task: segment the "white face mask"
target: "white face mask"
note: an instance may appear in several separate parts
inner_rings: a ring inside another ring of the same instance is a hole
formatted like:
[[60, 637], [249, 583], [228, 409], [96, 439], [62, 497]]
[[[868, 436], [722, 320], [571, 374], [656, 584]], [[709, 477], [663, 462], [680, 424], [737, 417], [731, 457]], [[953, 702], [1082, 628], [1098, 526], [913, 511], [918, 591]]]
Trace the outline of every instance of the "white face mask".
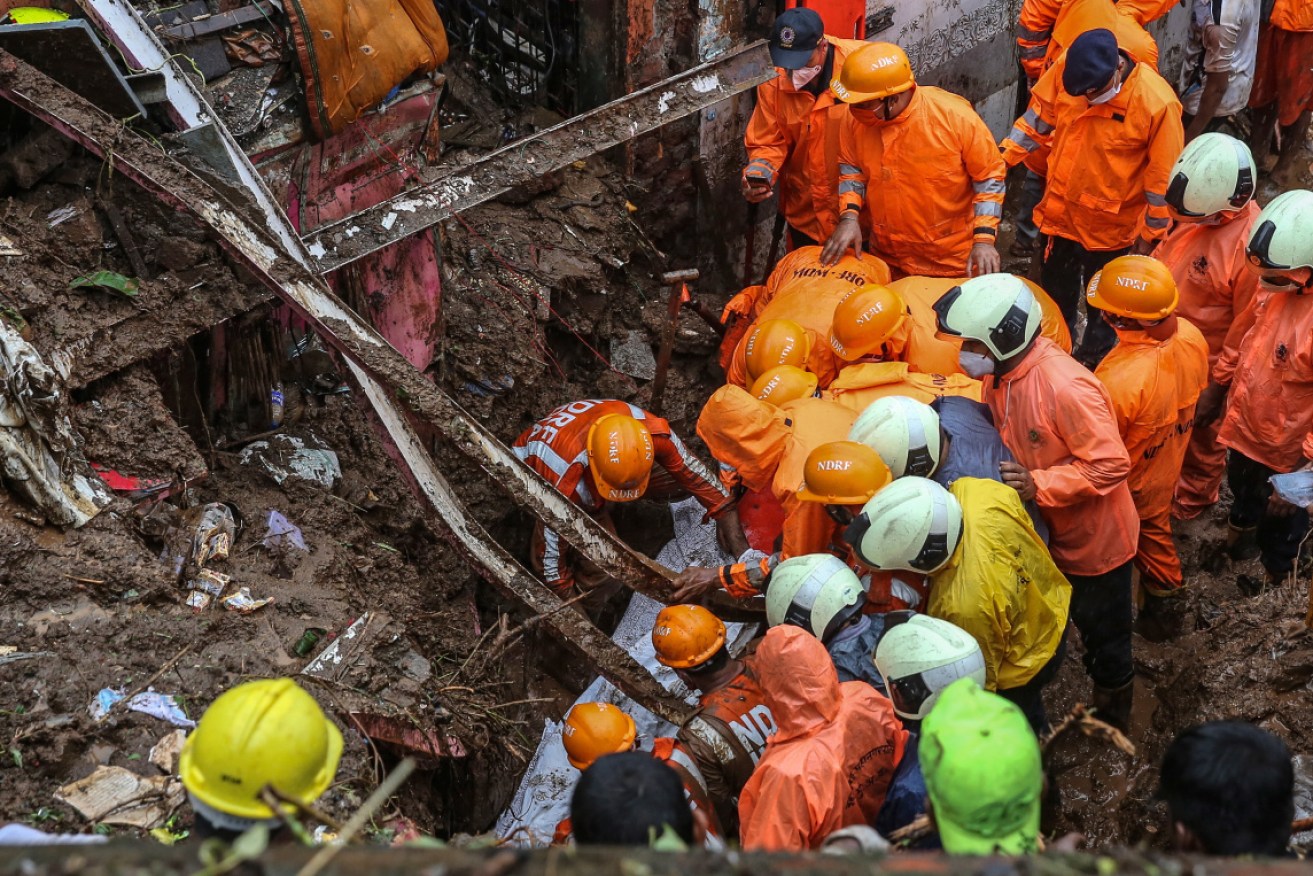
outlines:
[[1092, 98], [1087, 98], [1089, 105], [1097, 105], [1107, 103], [1118, 95], [1123, 84], [1120, 80], [1110, 89]]
[[820, 74], [823, 65], [817, 65], [812, 67], [807, 67], [801, 68], [791, 71], [791, 79], [795, 90], [801, 90]]
[[994, 373], [996, 362], [988, 355], [964, 351], [959, 351], [959, 364], [963, 371], [972, 378], [981, 379]]

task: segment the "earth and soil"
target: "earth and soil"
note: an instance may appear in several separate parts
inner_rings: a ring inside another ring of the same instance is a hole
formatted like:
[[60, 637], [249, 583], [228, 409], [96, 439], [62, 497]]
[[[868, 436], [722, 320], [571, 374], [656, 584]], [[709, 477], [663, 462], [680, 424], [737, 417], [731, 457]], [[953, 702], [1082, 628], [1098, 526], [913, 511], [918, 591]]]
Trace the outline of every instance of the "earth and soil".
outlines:
[[[547, 718], [557, 719], [592, 677], [588, 665], [500, 597], [426, 525], [420, 506], [331, 358], [306, 340], [188, 218], [162, 207], [84, 152], [72, 148], [39, 173], [1, 175], [0, 230], [22, 254], [0, 258], [0, 304], [27, 322], [31, 341], [49, 360], [70, 360], [70, 409], [88, 460], [121, 474], [170, 482], [168, 498], [120, 496], [84, 528], [66, 531], [41, 523], [20, 500], [0, 489], [0, 648], [38, 656], [0, 664], [0, 818], [55, 832], [141, 833], [133, 827], [93, 825], [55, 798], [56, 790], [107, 765], [156, 776], [148, 752], [175, 728], [158, 718], [119, 707], [97, 722], [88, 709], [102, 688], [171, 693], [192, 720], [222, 691], [247, 679], [296, 675], [361, 617], [361, 633], [329, 671], [297, 676], [347, 732], [343, 764], [322, 806], [340, 819], [352, 812], [405, 751], [404, 730], [430, 731], [445, 743], [373, 822], [384, 836], [422, 831], [443, 838], [486, 831], [509, 799]], [[655, 348], [666, 317], [665, 263], [641, 229], [660, 204], [600, 157], [558, 172], [546, 185], [465, 212], [443, 227], [442, 349], [429, 374], [507, 443], [553, 405], [589, 395], [648, 402], [651, 382], [612, 368], [613, 350], [637, 335]], [[1058, 829], [1083, 831], [1094, 845], [1165, 844], [1154, 796], [1157, 763], [1174, 733], [1201, 720], [1235, 716], [1270, 728], [1299, 754], [1313, 743], [1313, 638], [1302, 622], [1308, 598], [1304, 580], [1249, 598], [1234, 585], [1237, 573], [1254, 571], [1221, 558], [1226, 496], [1219, 506], [1177, 533], [1189, 583], [1187, 632], [1165, 645], [1136, 640], [1135, 758], [1093, 740], [1067, 736], [1052, 755], [1062, 798]], [[212, 567], [271, 603], [249, 614], [192, 607], [169, 553], [203, 504], [227, 504], [237, 525], [229, 556]], [[694, 315], [681, 317], [663, 412], [696, 450], [693, 425], [702, 402], [717, 384], [714, 334]], [[471, 462], [438, 443], [435, 457], [469, 509], [513, 553], [526, 554], [530, 520]], [[277, 482], [242, 451], [274, 431], [335, 452], [342, 474], [330, 485], [292, 478]], [[128, 249], [105, 207], [117, 209], [146, 268], [137, 297], [68, 287], [73, 279], [101, 269], [134, 275]], [[640, 504], [618, 515], [621, 536], [653, 555], [671, 532], [665, 508]], [[1047, 700], [1054, 717], [1089, 698], [1076, 647]], [[299, 528], [307, 550], [264, 543], [271, 510]], [[39, 132], [19, 117], [7, 117], [6, 149]], [[706, 283], [696, 291], [715, 310], [737, 289]], [[284, 385], [283, 421], [275, 431], [268, 396], [275, 381]], [[231, 352], [219, 374], [209, 364], [220, 343]], [[1313, 785], [1313, 766], [1300, 757], [1301, 780]], [[319, 636], [307, 653], [297, 653], [308, 629]], [[232, 313], [220, 337], [206, 326]]]

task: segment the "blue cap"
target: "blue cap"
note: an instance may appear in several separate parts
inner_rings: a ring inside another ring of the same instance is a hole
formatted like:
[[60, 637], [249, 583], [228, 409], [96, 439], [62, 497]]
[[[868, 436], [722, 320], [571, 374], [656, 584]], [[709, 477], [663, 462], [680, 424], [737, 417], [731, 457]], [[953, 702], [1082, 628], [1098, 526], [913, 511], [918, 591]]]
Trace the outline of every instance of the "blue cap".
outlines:
[[1067, 49], [1062, 77], [1063, 88], [1069, 94], [1076, 96], [1082, 95], [1093, 89], [1105, 86], [1112, 80], [1119, 62], [1119, 50], [1115, 35], [1109, 29], [1094, 29], [1081, 34]]
[[805, 66], [824, 34], [824, 26], [820, 15], [810, 8], [796, 7], [787, 10], [777, 17], [771, 31], [768, 46], [772, 61], [776, 66], [789, 70], [799, 69]]

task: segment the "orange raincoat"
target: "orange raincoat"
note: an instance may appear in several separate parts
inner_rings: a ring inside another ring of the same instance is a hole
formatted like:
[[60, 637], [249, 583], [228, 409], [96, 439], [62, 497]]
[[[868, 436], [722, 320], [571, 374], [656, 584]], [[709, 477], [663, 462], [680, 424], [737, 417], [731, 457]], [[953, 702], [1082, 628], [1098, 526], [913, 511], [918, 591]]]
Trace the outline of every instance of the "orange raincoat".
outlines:
[[1137, 239], [1156, 240], [1165, 237], [1171, 220], [1165, 197], [1172, 168], [1183, 147], [1182, 110], [1173, 90], [1148, 64], [1136, 63], [1123, 82], [1120, 92], [1105, 104], [1091, 105], [1085, 98], [1068, 95], [1061, 85], [1062, 60], [1040, 77], [1033, 90], [1030, 107], [1000, 146], [1007, 165], [1014, 165], [1047, 148], [1047, 189], [1034, 214], [1041, 233], [1067, 238], [1092, 251], [1118, 250], [1131, 246]]
[[795, 851], [818, 848], [828, 833], [849, 825], [874, 823], [894, 772], [902, 758], [908, 735], [894, 712], [892, 703], [863, 681], [840, 683], [830, 655], [817, 638], [795, 626], [778, 626], [769, 630], [758, 650], [763, 696], [777, 718], [778, 728], [740, 798], [741, 843], [746, 850]]
[[1050, 551], [1057, 566], [1067, 575], [1094, 576], [1117, 568], [1136, 554], [1138, 516], [1126, 480], [1131, 467], [1107, 391], [1095, 376], [1046, 338], [1041, 337], [1010, 372], [985, 383], [985, 397], [1005, 444], [1020, 464], [1029, 469], [1037, 488], [1036, 501], [1050, 530]]
[[1193, 426], [1195, 404], [1208, 379], [1208, 347], [1201, 333], [1189, 321], [1178, 318], [1175, 335], [1158, 342], [1141, 331], [1118, 331], [1118, 342], [1097, 367], [1095, 374], [1106, 386], [1131, 465], [1127, 480], [1140, 520], [1136, 566], [1141, 570], [1143, 587], [1159, 596], [1182, 586], [1181, 564], [1172, 537], [1170, 514], [1173, 492]]
[[1291, 472], [1313, 459], [1313, 294], [1259, 292], [1252, 303], [1253, 325], [1235, 347], [1229, 341], [1213, 370], [1214, 381], [1231, 387], [1226, 412], [1219, 434], [1220, 443], [1278, 472]]
[[[1248, 268], [1245, 249], [1249, 233], [1261, 209], [1254, 200], [1238, 211], [1223, 214], [1219, 225], [1179, 222], [1152, 255], [1170, 268], [1181, 295], [1176, 314], [1198, 327], [1208, 345], [1210, 370], [1229, 340], [1236, 346], [1253, 322], [1249, 304], [1257, 292], [1257, 274]], [[1187, 448], [1173, 502], [1173, 516], [1190, 519], [1217, 502], [1221, 480], [1225, 472], [1225, 448], [1216, 441], [1222, 420], [1218, 419], [1204, 428], [1194, 428]]]
[[874, 362], [849, 365], [843, 369], [822, 396], [860, 414], [875, 400], [890, 396], [905, 396], [927, 404], [944, 395], [963, 396], [980, 402], [982, 389], [980, 382], [960, 373], [948, 375], [913, 372], [905, 362]]
[[1176, 0], [1146, 0], [1141, 6], [1130, 0], [1023, 0], [1017, 28], [1017, 41], [1021, 63], [1028, 78], [1033, 81], [1039, 79], [1055, 62], [1062, 53], [1080, 34], [1092, 29], [1107, 29], [1114, 33], [1120, 46], [1138, 61], [1145, 62], [1157, 69], [1158, 55], [1157, 44], [1143, 26], [1163, 15]]
[[[838, 151], [840, 128], [848, 106], [835, 100], [825, 80], [818, 96], [794, 88], [790, 72], [777, 68], [777, 77], [757, 87], [757, 104], [748, 124], [744, 139], [749, 161], [748, 169], [765, 173], [770, 180], [777, 183], [779, 210], [791, 227], [817, 241], [825, 241], [837, 226], [838, 212], [834, 196], [838, 183]], [[837, 77], [848, 54], [864, 45], [863, 41], [840, 39], [826, 34], [825, 40], [833, 46], [832, 76]]]
[[966, 99], [934, 87], [918, 86], [907, 108], [891, 122], [865, 125], [849, 114], [845, 120], [840, 143], [839, 211], [856, 210], [862, 213], [870, 233], [869, 249], [886, 259], [897, 275], [962, 276], [973, 242], [994, 244], [1002, 215], [1006, 171], [990, 132]]
[[[964, 282], [966, 278], [952, 278], [909, 276], [893, 282], [888, 286], [908, 301], [919, 301], [927, 308], [932, 310], [935, 303], [948, 291]], [[1025, 277], [1019, 277], [1035, 297], [1041, 308], [1041, 334], [1051, 340], [1066, 352], [1071, 351], [1071, 336], [1060, 309], [1043, 288]], [[940, 334], [940, 340], [952, 344], [954, 357], [960, 351], [962, 339]]]

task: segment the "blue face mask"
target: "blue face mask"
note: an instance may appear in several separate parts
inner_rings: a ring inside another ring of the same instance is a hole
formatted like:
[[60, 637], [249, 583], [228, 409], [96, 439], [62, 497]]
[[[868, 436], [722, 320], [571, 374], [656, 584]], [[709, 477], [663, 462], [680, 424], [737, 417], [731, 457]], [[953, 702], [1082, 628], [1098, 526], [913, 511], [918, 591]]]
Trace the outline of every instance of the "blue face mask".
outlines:
[[965, 351], [959, 351], [959, 363], [962, 370], [972, 378], [979, 379], [994, 373], [996, 364], [993, 358], [987, 355]]

